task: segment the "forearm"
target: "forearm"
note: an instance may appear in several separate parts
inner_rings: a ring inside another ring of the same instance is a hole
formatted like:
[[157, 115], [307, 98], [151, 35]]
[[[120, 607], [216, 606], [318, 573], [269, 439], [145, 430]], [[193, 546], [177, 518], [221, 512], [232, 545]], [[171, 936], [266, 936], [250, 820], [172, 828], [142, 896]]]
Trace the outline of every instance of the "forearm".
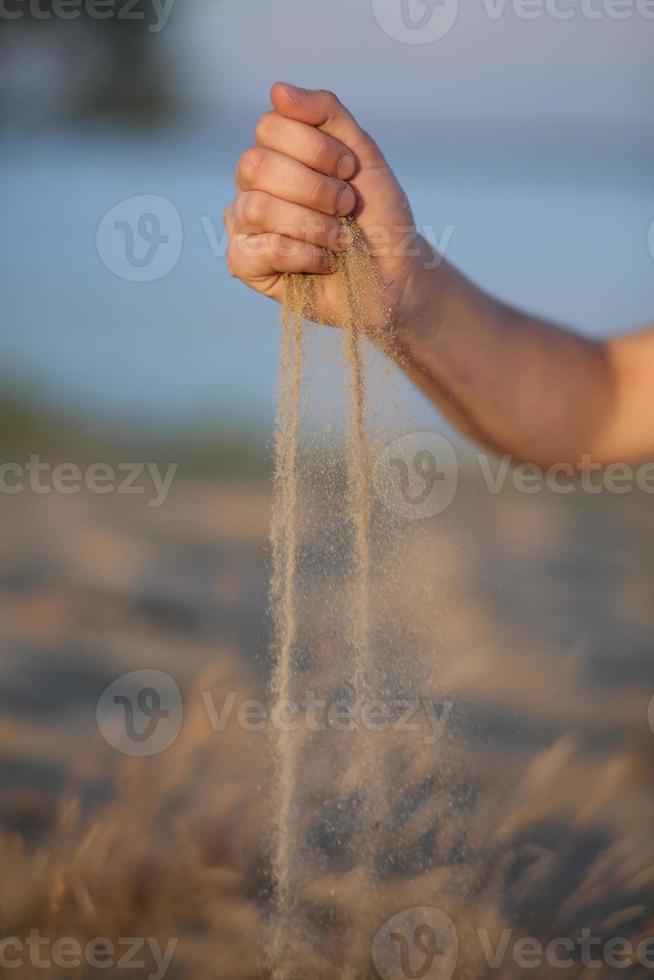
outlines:
[[384, 247], [375, 252], [380, 280], [387, 286], [384, 308], [375, 302], [364, 327], [371, 337], [383, 337], [386, 319], [390, 317], [395, 343], [392, 355], [448, 417], [477, 442], [522, 461], [583, 465], [586, 456], [594, 463], [628, 462], [654, 454], [654, 330], [596, 342], [511, 308], [491, 298], [444, 261], [434, 270], [432, 249], [418, 234], [418, 250], [406, 250], [406, 231], [412, 224], [410, 205], [380, 149], [333, 94], [277, 83], [270, 92], [274, 110], [260, 117], [255, 144], [242, 155], [236, 172], [237, 196], [224, 215], [230, 238], [226, 261], [230, 272], [258, 291], [283, 303], [287, 274], [313, 274], [315, 321], [339, 326], [348, 320], [340, 281], [333, 273], [333, 252], [348, 248], [341, 219], [352, 215], [371, 247], [385, 229]]
[[492, 450], [547, 466], [555, 462], [579, 464], [585, 454], [603, 462], [604, 435], [614, 413], [615, 383], [610, 357], [604, 345], [515, 310], [485, 294], [445, 261], [433, 272], [420, 271], [421, 280], [409, 286], [421, 299], [405, 322], [398, 324], [395, 333], [396, 357], [408, 374], [457, 426], [477, 442]]

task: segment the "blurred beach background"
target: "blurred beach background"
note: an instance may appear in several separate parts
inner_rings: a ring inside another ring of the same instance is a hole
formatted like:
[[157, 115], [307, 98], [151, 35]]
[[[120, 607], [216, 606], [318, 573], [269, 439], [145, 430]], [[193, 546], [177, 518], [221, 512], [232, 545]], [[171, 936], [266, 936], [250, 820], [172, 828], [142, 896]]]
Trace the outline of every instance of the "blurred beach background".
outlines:
[[[596, 336], [654, 321], [654, 123], [652, 112], [654, 22], [636, 11], [622, 20], [604, 15], [524, 19], [509, 4], [494, 18], [489, 4], [462, 4], [452, 30], [432, 44], [404, 44], [383, 29], [370, 1], [178, 0], [158, 19], [153, 4], [135, 4], [145, 18], [61, 19], [45, 0], [0, 13], [1, 199], [0, 462], [23, 467], [34, 454], [49, 462], [177, 465], [172, 489], [157, 508], [142, 494], [0, 492], [0, 853], [0, 936], [103, 937], [180, 937], [167, 977], [237, 980], [266, 976], [268, 763], [264, 735], [233, 723], [215, 731], [202, 696], [266, 699], [271, 449], [279, 336], [276, 307], [228, 278], [222, 215], [232, 195], [233, 170], [277, 79], [335, 90], [379, 142], [409, 193], [417, 221], [462, 270], [499, 297]], [[373, 936], [388, 916], [413, 906], [435, 906], [451, 915], [459, 934], [458, 978], [487, 976], [473, 935], [477, 928], [540, 938], [574, 935], [586, 925], [604, 938], [654, 936], [654, 721], [653, 500], [647, 492], [550, 494], [488, 493], [472, 451], [406, 383], [397, 381], [418, 431], [446, 433], [462, 463], [457, 498], [443, 515], [407, 523], [390, 559], [397, 593], [386, 597], [398, 635], [419, 635], [419, 697], [454, 706], [447, 734], [436, 746], [387, 746], [397, 784], [381, 832], [386, 871], [366, 927]], [[338, 939], [358, 899], [347, 867], [333, 858], [348, 834], [325, 815], [330, 774], [320, 764], [307, 773], [304, 835], [323, 856], [303, 883], [301, 901], [313, 942], [293, 950], [305, 977], [334, 977], [347, 956]], [[150, 758], [124, 756], [97, 730], [97, 699], [115, 679], [135, 670], [165, 671], [176, 681], [185, 703], [181, 734], [170, 748]], [[131, 227], [137, 257], [162, 235], [160, 273], [127, 258], [128, 230], [112, 238], [111, 215]], [[336, 627], [315, 601], [315, 634], [327, 657]], [[319, 420], [327, 403], [318, 387], [305, 408]], [[127, 974], [87, 967], [78, 976]], [[523, 976], [509, 961], [495, 976]], [[13, 976], [44, 976], [29, 963]], [[146, 211], [162, 223], [137, 224]], [[649, 975], [639, 965], [619, 976]], [[591, 975], [615, 976], [606, 964]]]

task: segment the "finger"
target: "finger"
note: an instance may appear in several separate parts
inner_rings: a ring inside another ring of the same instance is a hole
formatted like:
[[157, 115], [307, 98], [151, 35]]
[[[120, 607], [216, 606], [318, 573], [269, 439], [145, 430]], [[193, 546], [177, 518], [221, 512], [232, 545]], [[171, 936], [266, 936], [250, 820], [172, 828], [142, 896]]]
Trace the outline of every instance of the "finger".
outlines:
[[338, 219], [280, 199], [261, 191], [247, 191], [239, 195], [233, 209], [232, 228], [234, 233], [251, 235], [268, 232], [274, 232], [298, 240], [336, 251], [346, 251], [348, 244], [347, 233]]
[[352, 212], [356, 203], [354, 192], [347, 183], [318, 173], [301, 163], [276, 151], [256, 146], [246, 151], [240, 159], [237, 172], [237, 184], [241, 190], [260, 190], [289, 202], [301, 205], [326, 214], [345, 216]]
[[273, 274], [296, 273], [330, 274], [334, 267], [334, 260], [326, 250], [305, 242], [301, 242], [276, 233], [265, 233], [252, 236], [234, 236], [230, 241], [227, 258], [230, 274], [246, 281], [269, 278]]
[[225, 228], [230, 234], [234, 232], [234, 225], [236, 213], [236, 206], [234, 202], [231, 202], [224, 212], [223, 222]]
[[351, 179], [356, 171], [356, 159], [349, 149], [340, 141], [313, 126], [286, 117], [273, 110], [261, 117], [256, 128], [257, 144], [284, 153], [311, 168], [323, 174], [345, 180]]
[[274, 107], [280, 114], [294, 120], [319, 128], [340, 141], [354, 152], [363, 167], [376, 167], [385, 162], [384, 157], [374, 141], [358, 124], [355, 119], [332, 92], [320, 90], [308, 90], [285, 83], [276, 83], [271, 89], [271, 100]]

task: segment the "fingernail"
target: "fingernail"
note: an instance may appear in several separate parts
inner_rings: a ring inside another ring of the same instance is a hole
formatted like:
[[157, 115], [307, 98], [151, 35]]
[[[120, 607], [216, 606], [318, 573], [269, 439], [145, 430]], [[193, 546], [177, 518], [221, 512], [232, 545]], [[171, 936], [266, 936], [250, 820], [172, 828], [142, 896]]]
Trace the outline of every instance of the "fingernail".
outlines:
[[346, 185], [341, 191], [337, 203], [337, 214], [341, 216], [345, 216], [350, 214], [354, 208], [356, 203], [356, 198], [352, 188]]
[[294, 101], [301, 101], [306, 94], [307, 90], [289, 83], [282, 82], [282, 84], [290, 98]]
[[336, 233], [330, 244], [333, 242], [333, 250], [344, 252], [348, 250], [350, 242], [350, 238], [348, 230], [344, 228], [340, 228]]
[[352, 177], [356, 168], [356, 162], [354, 157], [350, 152], [342, 154], [337, 166], [336, 175], [339, 179], [346, 180]]

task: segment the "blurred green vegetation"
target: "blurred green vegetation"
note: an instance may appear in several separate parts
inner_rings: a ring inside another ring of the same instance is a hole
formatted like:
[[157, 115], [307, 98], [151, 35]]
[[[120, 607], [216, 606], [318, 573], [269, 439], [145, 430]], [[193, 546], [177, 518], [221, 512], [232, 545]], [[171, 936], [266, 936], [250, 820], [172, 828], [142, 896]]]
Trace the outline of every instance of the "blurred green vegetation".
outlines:
[[[65, 120], [88, 122], [108, 122], [152, 128], [168, 123], [182, 113], [174, 72], [157, 25], [157, 7], [149, 0], [104, 0], [101, 20], [82, 0], [74, 7], [74, 17], [62, 19], [53, 0], [5, 0], [6, 17], [0, 19], [0, 59], [19, 66], [17, 90], [12, 83], [12, 71], [8, 73], [6, 84], [0, 88], [0, 117], [27, 122], [33, 110], [38, 114], [40, 106], [30, 104], [30, 99], [38, 101], [38, 90], [20, 83], [26, 66], [35, 57], [34, 68], [38, 69], [42, 52], [33, 43], [47, 41], [51, 65], [58, 66], [49, 84], [60, 96], [54, 114]], [[174, 6], [170, 18], [175, 16]]]
[[266, 434], [253, 427], [226, 424], [209, 419], [197, 421], [191, 426], [177, 428], [165, 436], [139, 431], [133, 426], [101, 425], [83, 420], [78, 413], [55, 408], [25, 391], [0, 381], [0, 461], [20, 462], [37, 453], [45, 460], [88, 463], [99, 461], [111, 463], [142, 461], [162, 463], [177, 462], [181, 475], [244, 479], [268, 478], [271, 467], [270, 453], [266, 443]]

